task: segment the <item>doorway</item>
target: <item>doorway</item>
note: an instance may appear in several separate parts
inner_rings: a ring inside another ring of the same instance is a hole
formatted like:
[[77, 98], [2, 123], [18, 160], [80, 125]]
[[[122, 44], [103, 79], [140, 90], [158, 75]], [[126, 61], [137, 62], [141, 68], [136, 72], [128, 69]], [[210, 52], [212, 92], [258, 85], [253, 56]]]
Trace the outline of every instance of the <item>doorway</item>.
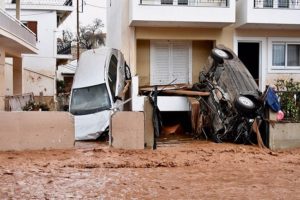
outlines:
[[249, 71], [255, 80], [258, 86], [260, 84], [259, 79], [260, 58], [260, 43], [258, 42], [238, 42], [238, 56], [241, 61], [242, 61]]

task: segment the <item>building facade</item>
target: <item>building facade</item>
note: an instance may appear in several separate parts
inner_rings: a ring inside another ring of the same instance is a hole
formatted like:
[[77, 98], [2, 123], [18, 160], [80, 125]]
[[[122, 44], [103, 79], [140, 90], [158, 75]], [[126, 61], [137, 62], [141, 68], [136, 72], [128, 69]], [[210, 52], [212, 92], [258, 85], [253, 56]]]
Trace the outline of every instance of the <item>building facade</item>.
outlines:
[[[22, 56], [22, 54], [36, 54], [38, 51], [36, 44], [36, 35], [29, 29], [25, 26], [17, 19], [8, 13], [5, 7], [5, 2], [1, 0], [0, 7], [0, 111], [5, 111], [5, 96], [9, 96], [18, 94], [22, 93], [23, 83]], [[18, 16], [19, 10], [17, 9], [14, 14], [14, 16]], [[20, 0], [16, 2], [18, 8], [20, 4]]]
[[[28, 27], [36, 36], [36, 45], [39, 50], [36, 55], [32, 54], [22, 54], [22, 68], [23, 72], [22, 89], [19, 93], [29, 93], [33, 92], [34, 96], [38, 96], [43, 95], [46, 102], [54, 108], [54, 104], [56, 92], [56, 72], [57, 60], [71, 58], [71, 55], [59, 55], [57, 52], [57, 39], [58, 35], [57, 30], [58, 26], [70, 15], [73, 10], [73, 5], [72, 0], [40, 0], [36, 1], [24, 0], [20, 2], [20, 21]], [[6, 3], [6, 9], [11, 15], [15, 15], [16, 6], [15, 1], [7, 0]]]
[[211, 50], [218, 44], [222, 44], [234, 50], [249, 70], [263, 91], [266, 85], [273, 84], [276, 78], [289, 78], [300, 79], [300, 39], [300, 0], [197, 0], [125, 0], [121, 2], [117, 0], [109, 0], [107, 4], [107, 46], [119, 49], [124, 53], [125, 57], [131, 68], [132, 74], [138, 76], [138, 86], [149, 85], [159, 85], [173, 83], [194, 83], [198, 81], [199, 72], [203, 70]]
[[235, 26], [234, 45], [234, 50], [247, 67], [259, 84], [261, 90], [267, 85], [273, 85], [277, 79], [289, 79], [300, 80], [300, 0], [246, 0], [248, 1], [238, 0], [236, 9], [237, 17]]

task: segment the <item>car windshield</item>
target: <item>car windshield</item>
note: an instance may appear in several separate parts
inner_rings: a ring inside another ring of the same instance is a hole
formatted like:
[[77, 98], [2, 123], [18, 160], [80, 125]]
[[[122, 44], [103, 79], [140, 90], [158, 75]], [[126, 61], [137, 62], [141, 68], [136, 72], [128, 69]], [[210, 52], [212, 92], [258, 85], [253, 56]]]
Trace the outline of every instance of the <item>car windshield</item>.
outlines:
[[111, 105], [111, 104], [108, 92], [105, 83], [102, 84], [88, 87], [82, 88], [73, 89], [72, 93], [70, 109], [70, 112], [75, 115], [81, 115], [90, 114], [105, 110], [110, 109]]

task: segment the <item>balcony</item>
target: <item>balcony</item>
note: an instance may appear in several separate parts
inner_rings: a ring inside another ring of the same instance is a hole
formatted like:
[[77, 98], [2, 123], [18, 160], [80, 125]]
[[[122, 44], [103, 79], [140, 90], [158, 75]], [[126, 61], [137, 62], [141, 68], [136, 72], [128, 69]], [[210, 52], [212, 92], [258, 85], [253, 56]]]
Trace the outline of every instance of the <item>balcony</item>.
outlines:
[[[72, 0], [20, 0], [20, 4], [22, 5], [26, 5], [37, 6], [41, 5], [46, 6], [44, 5], [51, 6], [72, 6], [73, 4]], [[16, 4], [16, 0], [5, 0], [6, 2], [6, 4]]]
[[[20, 4], [21, 10], [55, 10], [57, 13], [58, 21], [58, 25], [60, 25], [71, 13], [74, 9], [73, 4], [73, 0], [20, 0]], [[16, 9], [16, 0], [5, 0], [6, 4], [6, 9]]]
[[169, 27], [176, 27], [180, 26], [187, 27], [207, 27], [220, 28], [231, 24], [235, 22], [235, 0], [130, 0], [129, 22], [131, 26], [146, 26]]
[[228, 7], [228, 0], [140, 0], [140, 4], [143, 5], [167, 5], [178, 6], [176, 5], [183, 6], [190, 6], [209, 7]]
[[22, 53], [35, 53], [37, 52], [36, 45], [36, 35], [32, 32], [19, 21], [11, 16], [7, 13], [4, 11], [0, 9], [0, 40], [1, 46], [3, 46], [8, 50], [9, 50], [11, 54], [19, 55]]
[[69, 43], [58, 43], [57, 48], [57, 53], [56, 58], [60, 60], [70, 60], [74, 57], [72, 57], [72, 53], [71, 48], [72, 50], [71, 42], [67, 42]]
[[300, 9], [300, 0], [255, 0], [254, 3], [254, 8], [274, 8], [285, 9], [283, 8], [292, 9]]
[[242, 28], [253, 28], [276, 29], [300, 29], [300, 0], [237, 0], [237, 8], [236, 12], [237, 18], [237, 27]]

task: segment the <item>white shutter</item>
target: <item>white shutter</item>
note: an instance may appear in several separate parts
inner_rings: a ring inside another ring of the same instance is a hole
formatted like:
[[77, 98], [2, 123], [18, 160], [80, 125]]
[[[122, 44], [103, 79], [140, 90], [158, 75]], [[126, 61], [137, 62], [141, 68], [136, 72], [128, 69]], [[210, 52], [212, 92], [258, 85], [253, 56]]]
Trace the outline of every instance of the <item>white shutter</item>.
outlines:
[[150, 58], [150, 85], [166, 85], [171, 83], [189, 83], [189, 78], [191, 77], [189, 73], [191, 70], [191, 42], [159, 41], [151, 41]]
[[170, 63], [170, 53], [169, 44], [166, 42], [153, 42], [151, 46], [151, 58], [150, 81], [151, 85], [161, 85], [168, 84], [169, 80], [169, 75], [170, 75], [169, 71]]
[[186, 43], [178, 43], [178, 42], [172, 44], [172, 54], [171, 58], [172, 66], [170, 69], [170, 70], [172, 74], [172, 80], [169, 81], [177, 80], [173, 83], [188, 83], [189, 81], [189, 45]]

